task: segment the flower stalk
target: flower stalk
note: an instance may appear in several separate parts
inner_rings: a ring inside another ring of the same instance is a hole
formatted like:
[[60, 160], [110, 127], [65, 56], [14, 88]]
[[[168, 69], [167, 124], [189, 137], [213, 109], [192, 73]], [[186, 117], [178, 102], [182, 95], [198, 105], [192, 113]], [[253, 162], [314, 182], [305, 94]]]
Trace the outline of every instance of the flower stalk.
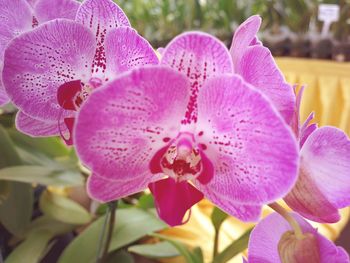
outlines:
[[115, 216], [118, 203], [118, 201], [113, 201], [108, 203], [107, 202], [108, 208], [105, 216], [105, 220], [102, 229], [99, 241], [99, 244], [97, 256], [96, 263], [101, 263], [105, 262], [108, 251], [110, 245], [113, 232], [115, 223]]
[[302, 230], [298, 222], [292, 217], [288, 211], [287, 211], [280, 205], [276, 202], [267, 205], [279, 214], [289, 223], [293, 230], [297, 239], [302, 239], [304, 235], [303, 234]]

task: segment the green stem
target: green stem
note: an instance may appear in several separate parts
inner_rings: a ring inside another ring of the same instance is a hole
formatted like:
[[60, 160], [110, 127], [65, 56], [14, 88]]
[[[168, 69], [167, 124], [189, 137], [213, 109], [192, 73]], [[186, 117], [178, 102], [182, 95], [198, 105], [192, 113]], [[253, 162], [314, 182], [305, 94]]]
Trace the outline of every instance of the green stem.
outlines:
[[[108, 209], [105, 216], [105, 220], [102, 229], [101, 234], [99, 239], [99, 243], [97, 256], [96, 263], [103, 263], [105, 260], [108, 253], [108, 251], [110, 244], [113, 232], [115, 223], [115, 217], [118, 201], [113, 201], [108, 203]], [[107, 226], [108, 224], [108, 230], [107, 228], [106, 230]]]
[[295, 235], [297, 239], [302, 239], [304, 235], [303, 234], [302, 230], [298, 222], [291, 216], [289, 212], [285, 210], [282, 206], [275, 202], [268, 205], [271, 208], [283, 217], [290, 225], [294, 231]]
[[220, 229], [215, 229], [214, 243], [213, 252], [213, 259], [217, 256], [218, 252], [219, 241], [219, 237]]

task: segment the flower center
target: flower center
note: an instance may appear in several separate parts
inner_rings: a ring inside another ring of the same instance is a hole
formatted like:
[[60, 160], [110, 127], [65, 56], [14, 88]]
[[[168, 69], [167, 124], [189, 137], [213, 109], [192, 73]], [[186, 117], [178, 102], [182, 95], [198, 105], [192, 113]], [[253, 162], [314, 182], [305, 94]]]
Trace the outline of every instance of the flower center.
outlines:
[[[73, 117], [66, 117], [65, 111], [78, 111], [82, 104], [89, 96], [94, 89], [102, 85], [102, 81], [97, 78], [91, 78], [88, 83], [82, 83], [81, 80], [76, 80], [67, 82], [60, 86], [57, 91], [57, 97], [58, 103], [61, 107], [61, 111], [60, 116], [58, 122], [58, 127], [62, 138], [68, 146], [73, 144], [72, 135], [75, 118], [75, 114], [68, 113]], [[69, 135], [68, 137], [63, 134], [61, 125], [60, 125], [62, 118], [65, 125], [68, 131]]]
[[199, 150], [194, 148], [194, 144], [193, 139], [188, 134], [183, 135], [173, 143], [169, 146], [167, 150], [161, 159], [160, 163], [163, 173], [173, 178], [177, 181], [183, 181], [193, 179], [197, 177], [201, 173], [202, 167], [201, 156]]

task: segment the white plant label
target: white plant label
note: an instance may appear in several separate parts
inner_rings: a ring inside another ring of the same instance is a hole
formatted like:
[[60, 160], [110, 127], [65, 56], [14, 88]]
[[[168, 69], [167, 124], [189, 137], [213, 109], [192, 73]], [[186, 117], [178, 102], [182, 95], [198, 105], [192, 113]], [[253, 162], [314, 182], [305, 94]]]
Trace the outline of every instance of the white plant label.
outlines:
[[330, 26], [333, 22], [337, 22], [339, 20], [339, 16], [340, 10], [339, 5], [333, 4], [321, 4], [319, 5], [318, 16], [318, 20], [322, 21], [324, 22], [322, 30], [322, 36], [325, 37], [327, 36], [329, 32]]

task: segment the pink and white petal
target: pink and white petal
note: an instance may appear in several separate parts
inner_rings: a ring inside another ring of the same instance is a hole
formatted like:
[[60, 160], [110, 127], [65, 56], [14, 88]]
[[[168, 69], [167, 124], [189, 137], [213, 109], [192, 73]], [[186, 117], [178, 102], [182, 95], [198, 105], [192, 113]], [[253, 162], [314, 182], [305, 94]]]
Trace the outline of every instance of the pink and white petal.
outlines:
[[[59, 125], [58, 121], [47, 121], [47, 122], [37, 119], [33, 118], [21, 111], [19, 111], [16, 116], [16, 128], [21, 132], [27, 135], [34, 137], [60, 136], [60, 132], [59, 129], [58, 125]], [[62, 131], [66, 133], [66, 127], [63, 122], [61, 122]]]
[[319, 247], [320, 256], [321, 262], [319, 263], [349, 263], [350, 261], [348, 253], [341, 247], [335, 245], [334, 243], [327, 239], [323, 236], [319, 234], [317, 234], [317, 240]]
[[1, 23], [0, 32], [0, 59], [1, 61], [6, 47], [11, 40], [15, 37], [21, 34], [21, 33], [32, 29], [33, 21], [33, 15], [31, 7], [25, 0], [0, 0], [0, 25]]
[[270, 99], [275, 107], [280, 113], [286, 122], [289, 124], [294, 116], [296, 101], [294, 92], [292, 86], [288, 84], [275, 62], [270, 51], [266, 48], [262, 46], [253, 46], [247, 48], [247, 49], [239, 60], [234, 61], [235, 72], [243, 77], [243, 79], [254, 86]]
[[318, 222], [329, 223], [334, 223], [340, 220], [340, 215], [337, 208], [329, 202], [312, 179], [304, 168], [306, 164], [303, 158], [301, 160], [298, 181], [294, 186], [292, 190], [284, 199], [290, 208], [297, 212], [304, 217], [310, 220]]
[[195, 184], [199, 190], [203, 193], [205, 197], [217, 206], [230, 215], [235, 217], [244, 222], [254, 222], [258, 221], [261, 215], [262, 205], [253, 205], [236, 202], [226, 198], [218, 193], [211, 191], [206, 187], [204, 187], [196, 181]]
[[329, 201], [333, 205], [338, 208], [342, 208], [350, 205], [350, 140], [344, 132], [334, 127], [322, 127], [312, 132], [305, 142], [301, 150], [302, 165], [301, 167], [309, 177], [318, 187], [321, 192]]
[[110, 82], [103, 88], [96, 90], [83, 105], [79, 112], [75, 128], [75, 140], [77, 151], [82, 161], [97, 174], [110, 179], [129, 180], [137, 176], [144, 176], [151, 177], [150, 164], [153, 157], [159, 150], [167, 145], [165, 138], [175, 138], [180, 130], [182, 118], [185, 112], [188, 96], [189, 85], [185, 77], [166, 67], [155, 66], [135, 70]]
[[105, 44], [106, 52], [107, 72], [107, 76], [110, 78], [115, 77], [119, 73], [127, 71], [141, 66], [154, 64], [158, 64], [159, 62], [155, 52], [152, 47], [147, 40], [140, 36], [135, 30], [130, 27], [120, 27], [111, 30], [107, 35]]
[[12, 41], [6, 50], [5, 55], [3, 75], [3, 80], [6, 91], [10, 98], [17, 107], [33, 117], [45, 121], [57, 121], [60, 116], [61, 109], [57, 101], [57, 91], [59, 87], [66, 82], [74, 80], [88, 81], [90, 77], [91, 64], [95, 50], [95, 40], [89, 29], [71, 20], [60, 19], [48, 22], [29, 32], [23, 34]]
[[103, 78], [105, 73], [106, 67], [106, 59], [105, 48], [104, 44], [106, 36], [110, 30], [122, 26], [130, 26], [130, 24], [127, 17], [121, 8], [117, 4], [110, 0], [87, 0], [83, 2], [78, 10], [76, 17], [76, 21], [84, 25], [90, 29], [96, 38], [97, 46], [94, 59], [93, 66], [93, 73], [95, 77]]
[[169, 66], [186, 75], [190, 81], [191, 85], [191, 96], [186, 115], [185, 122], [188, 123], [195, 122], [197, 118], [197, 100], [198, 92], [206, 81], [215, 75], [233, 72], [233, 65], [228, 51], [222, 42], [212, 36], [211, 35], [199, 32], [189, 32], [180, 35], [173, 39], [167, 46], [163, 52], [161, 60], [161, 64]]
[[35, 16], [40, 24], [57, 18], [64, 18], [74, 20], [76, 16], [77, 11], [80, 5], [79, 1], [73, 0], [37, 0], [35, 4], [34, 9]]
[[245, 52], [246, 48], [250, 46], [251, 45], [260, 45], [261, 43], [256, 37], [257, 34], [261, 25], [262, 20], [260, 16], [256, 15], [250, 17], [239, 26], [236, 30], [234, 34], [230, 51], [231, 56], [234, 63], [242, 56], [243, 52]]
[[159, 175], [149, 176], [135, 176], [135, 178], [131, 178], [128, 180], [115, 180], [104, 177], [93, 173], [88, 179], [87, 184], [87, 192], [89, 196], [93, 199], [98, 201], [104, 203], [116, 200], [142, 191], [147, 188], [149, 183], [153, 182], [155, 180], [159, 179]]
[[[279, 214], [275, 213], [270, 215], [257, 224], [257, 225], [253, 230], [251, 234], [248, 246], [248, 259], [249, 263], [281, 263], [281, 261], [278, 252], [278, 244], [283, 234], [288, 231], [292, 230], [287, 221], [282, 218]], [[337, 247], [330, 241], [319, 234], [317, 232], [311, 225], [300, 216], [293, 213], [293, 217], [297, 220], [303, 231], [303, 233], [310, 233], [316, 235], [320, 255], [321, 263], [328, 263], [349, 262], [348, 259], [341, 248]], [[345, 261], [338, 261], [339, 258], [348, 260]]]
[[9, 99], [6, 93], [1, 84], [1, 79], [0, 82], [0, 106], [2, 106], [8, 103], [9, 101]]
[[206, 188], [206, 192], [213, 192], [217, 195], [235, 202], [256, 205], [266, 204], [284, 196], [290, 191], [297, 178], [299, 152], [294, 135], [268, 100], [259, 92], [246, 83], [237, 75], [225, 75], [210, 80], [199, 93], [198, 100], [198, 118], [197, 129], [198, 135], [196, 139], [198, 143], [206, 145], [204, 152], [214, 166], [214, 176], [210, 182], [202, 185], [200, 189]]
[[30, 6], [34, 7], [34, 6], [37, 1], [38, 0], [26, 0], [30, 5]]

